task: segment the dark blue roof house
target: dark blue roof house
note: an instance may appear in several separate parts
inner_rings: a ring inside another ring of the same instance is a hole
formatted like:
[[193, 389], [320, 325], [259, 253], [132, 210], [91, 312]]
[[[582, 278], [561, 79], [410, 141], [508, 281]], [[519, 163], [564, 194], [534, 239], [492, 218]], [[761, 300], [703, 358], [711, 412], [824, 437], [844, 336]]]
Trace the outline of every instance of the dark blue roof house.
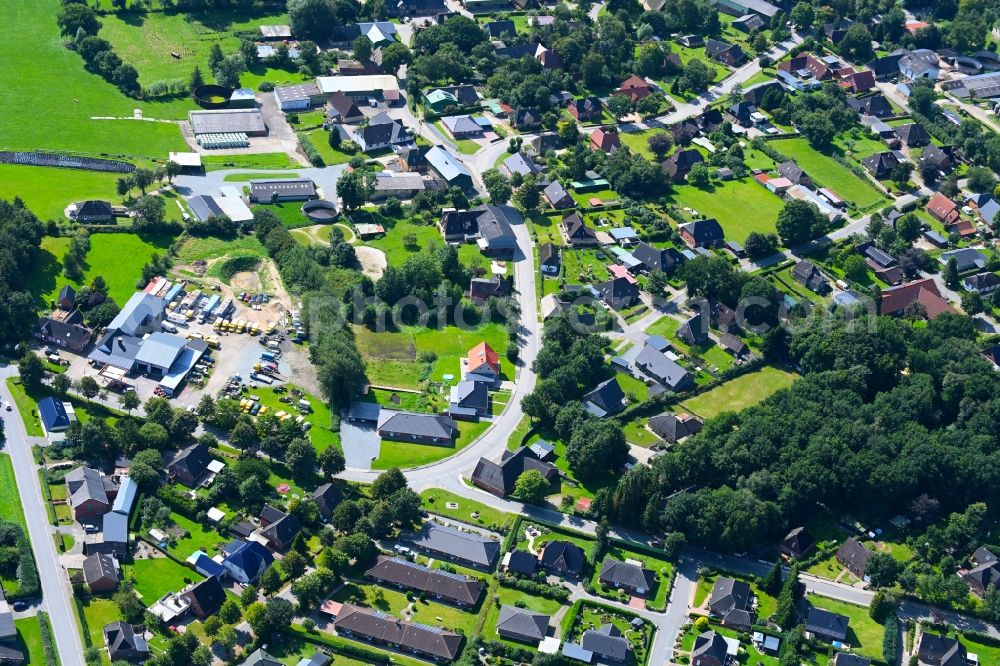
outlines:
[[196, 568], [194, 569], [206, 577], [215, 576], [221, 580], [229, 574], [228, 570], [221, 564], [217, 562], [210, 557], [203, 551], [198, 551], [187, 560]]
[[225, 557], [223, 565], [234, 579], [243, 584], [248, 584], [256, 581], [273, 561], [273, 556], [261, 543], [236, 540], [226, 545], [223, 550]]
[[67, 430], [70, 426], [72, 420], [63, 402], [52, 397], [47, 397], [38, 402], [38, 406], [39, 414], [41, 418], [44, 428], [47, 433], [55, 433]]

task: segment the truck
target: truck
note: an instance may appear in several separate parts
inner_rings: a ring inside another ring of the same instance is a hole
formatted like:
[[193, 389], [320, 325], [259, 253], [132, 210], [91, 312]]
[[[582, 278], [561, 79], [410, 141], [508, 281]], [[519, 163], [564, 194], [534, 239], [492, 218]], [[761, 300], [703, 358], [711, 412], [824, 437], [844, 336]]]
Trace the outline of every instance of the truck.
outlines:
[[168, 333], [176, 334], [178, 331], [177, 326], [169, 321], [162, 321], [161, 326], [162, 330]]
[[276, 361], [276, 355], [272, 352], [266, 351], [261, 353], [261, 360], [272, 362]]
[[273, 340], [269, 340], [267, 344], [268, 349], [273, 350], [271, 351], [276, 351], [280, 349], [280, 345], [277, 341]]
[[272, 378], [262, 374], [255, 372], [251, 372], [249, 376], [251, 380], [260, 382], [269, 385], [273, 383]]

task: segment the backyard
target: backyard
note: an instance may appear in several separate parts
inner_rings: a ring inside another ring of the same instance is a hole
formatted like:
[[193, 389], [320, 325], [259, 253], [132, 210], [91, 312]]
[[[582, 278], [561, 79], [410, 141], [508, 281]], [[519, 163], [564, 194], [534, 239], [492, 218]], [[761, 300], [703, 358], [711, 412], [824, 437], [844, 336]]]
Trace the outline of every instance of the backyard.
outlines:
[[808, 599], [810, 604], [815, 607], [822, 608], [849, 618], [848, 642], [851, 646], [853, 652], [866, 656], [875, 660], [881, 660], [884, 628], [870, 617], [867, 608], [816, 595], [809, 595]]
[[852, 202], [858, 208], [864, 210], [885, 202], [884, 196], [866, 179], [857, 175], [838, 161], [830, 154], [821, 153], [815, 149], [803, 138], [789, 138], [772, 141], [770, 145], [784, 155], [794, 160], [807, 173], [814, 176], [823, 186], [831, 189], [846, 201]]
[[[605, 558], [610, 558], [622, 561], [631, 560], [642, 562], [643, 567], [652, 571], [656, 579], [656, 583], [651, 595], [646, 598], [646, 605], [656, 610], [664, 610], [671, 587], [674, 567], [664, 559], [658, 558], [641, 551], [628, 549], [615, 543], [610, 543], [605, 552]], [[595, 589], [602, 589], [599, 579], [602, 563], [595, 562], [592, 583]], [[608, 592], [614, 595], [614, 589], [608, 588]]]
[[743, 243], [751, 232], [771, 233], [775, 231], [776, 220], [783, 207], [783, 201], [751, 178], [726, 181], [706, 189], [701, 189], [688, 185], [676, 186], [674, 194], [669, 197], [676, 205], [693, 209], [697, 213], [690, 213], [691, 219], [715, 218], [723, 228], [726, 238]]
[[199, 574], [167, 557], [155, 557], [157, 558], [137, 559], [132, 565], [124, 567], [125, 577], [133, 579], [136, 593], [145, 605], [152, 604], [166, 593], [179, 591], [192, 581], [202, 579]]
[[[424, 509], [429, 512], [464, 522], [488, 526], [509, 524], [513, 519], [513, 515], [478, 502], [461, 497], [446, 490], [434, 488], [421, 491]], [[457, 505], [457, 508], [448, 508], [449, 503]]]
[[459, 434], [453, 446], [443, 446], [382, 440], [379, 457], [372, 462], [372, 469], [389, 469], [394, 467], [405, 468], [429, 464], [455, 454], [481, 435], [491, 423], [487, 421], [474, 422], [464, 421], [457, 421]]
[[758, 403], [779, 390], [790, 386], [796, 377], [793, 373], [768, 365], [760, 370], [745, 374], [710, 390], [688, 399], [680, 405], [688, 411], [705, 419], [711, 418], [725, 411], [738, 411]]
[[398, 618], [403, 617], [402, 612], [409, 607], [413, 614], [409, 616], [412, 621], [453, 630], [458, 630], [470, 636], [473, 631], [477, 617], [475, 613], [452, 606], [428, 601], [420, 601], [417, 594], [412, 605], [404, 592], [372, 584], [349, 583], [334, 593], [332, 598], [337, 601], [351, 603], [372, 608], [392, 615]]
[[760, 590], [755, 577], [736, 574], [727, 571], [721, 572], [712, 571], [699, 576], [692, 608], [700, 608], [710, 598], [712, 589], [719, 576], [733, 578], [748, 583], [758, 602], [757, 615], [759, 624], [775, 613], [777, 605], [776, 598]]
[[79, 282], [66, 279], [62, 272], [62, 259], [69, 245], [69, 237], [44, 238], [36, 267], [29, 279], [29, 288], [43, 307], [49, 307], [63, 285], [69, 284], [76, 288], [92, 282], [93, 278], [99, 275], [105, 279], [109, 289], [109, 296], [122, 307], [135, 291], [136, 279], [140, 277], [143, 266], [148, 263], [153, 254], [164, 252], [173, 240], [170, 236], [141, 236], [133, 234], [118, 233], [113, 234], [92, 234], [90, 240], [90, 247], [85, 264], [83, 279]]

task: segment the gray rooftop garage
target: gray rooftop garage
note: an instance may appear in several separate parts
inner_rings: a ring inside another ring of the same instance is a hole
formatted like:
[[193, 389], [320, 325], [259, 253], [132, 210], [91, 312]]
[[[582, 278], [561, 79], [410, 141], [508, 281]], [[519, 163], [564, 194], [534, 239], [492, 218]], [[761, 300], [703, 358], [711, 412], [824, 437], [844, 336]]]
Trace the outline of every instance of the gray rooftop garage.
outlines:
[[189, 119], [194, 135], [222, 133], [243, 133], [253, 136], [265, 135], [267, 130], [260, 109], [235, 109], [211, 111], [189, 111]]

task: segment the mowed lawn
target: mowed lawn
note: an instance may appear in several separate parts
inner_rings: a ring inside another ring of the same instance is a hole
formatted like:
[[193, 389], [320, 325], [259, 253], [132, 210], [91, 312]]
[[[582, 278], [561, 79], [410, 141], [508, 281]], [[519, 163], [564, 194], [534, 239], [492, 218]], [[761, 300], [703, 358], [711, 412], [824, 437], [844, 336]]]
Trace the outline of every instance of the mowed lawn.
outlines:
[[381, 440], [379, 457], [372, 462], [372, 469], [381, 470], [395, 467], [406, 468], [429, 464], [456, 454], [481, 435], [491, 423], [487, 421], [474, 422], [464, 421], [456, 421], [460, 432], [453, 446], [445, 446]]
[[875, 660], [881, 660], [884, 628], [870, 617], [867, 608], [811, 594], [808, 599], [810, 605], [849, 617], [848, 641], [852, 647], [852, 651]]
[[68, 204], [89, 199], [102, 199], [117, 203], [116, 182], [118, 175], [80, 170], [0, 164], [0, 199], [11, 200], [15, 197], [20, 197], [31, 211], [42, 221], [53, 219], [58, 221], [64, 219], [64, 209]]
[[21, 502], [16, 482], [11, 458], [5, 454], [0, 454], [0, 519], [20, 525], [24, 531], [25, 537], [27, 537], [27, 529]]
[[140, 559], [128, 568], [127, 574], [133, 576], [136, 591], [145, 605], [150, 605], [167, 593], [181, 590], [186, 584], [186, 579], [190, 581], [201, 580], [203, 576], [165, 556], [151, 559]]
[[[363, 584], [349, 583], [335, 592], [332, 598], [337, 601], [351, 603], [372, 608], [392, 615], [398, 618], [402, 617], [402, 612], [410, 606], [410, 602], [402, 591], [372, 584]], [[461, 631], [467, 635], [472, 634], [477, 618], [475, 613], [448, 605], [415, 599], [411, 609], [413, 613], [411, 617], [412, 621], [432, 626]]]
[[69, 244], [69, 238], [45, 238], [35, 269], [30, 277], [29, 286], [43, 306], [48, 306], [57, 295], [60, 288], [68, 283], [76, 288], [89, 283], [98, 275], [104, 278], [109, 288], [109, 295], [122, 307], [135, 290], [135, 282], [141, 275], [142, 268], [150, 259], [154, 253], [163, 253], [172, 241], [172, 237], [158, 236], [141, 237], [134, 234], [92, 234], [83, 281], [77, 282], [68, 280], [62, 273], [62, 261]]
[[812, 147], [805, 138], [792, 138], [773, 141], [770, 145], [781, 153], [796, 161], [801, 168], [814, 177], [825, 187], [830, 188], [846, 201], [851, 202], [858, 208], [864, 209], [879, 203], [884, 199], [881, 193], [868, 181], [854, 173], [831, 156], [819, 152]]
[[757, 371], [743, 375], [706, 392], [691, 398], [680, 404], [683, 408], [703, 418], [711, 418], [725, 411], [738, 411], [758, 403], [779, 390], [790, 386], [796, 378], [795, 374], [770, 366]]
[[[366, 362], [368, 379], [375, 385], [417, 389], [426, 379], [454, 383], [460, 379], [461, 359], [467, 355], [468, 350], [485, 340], [500, 356], [501, 372], [509, 377], [513, 375], [506, 360], [507, 334], [502, 324], [489, 323], [466, 330], [451, 325], [442, 329], [434, 329], [405, 326], [400, 331], [388, 332], [374, 332], [362, 326], [354, 326], [358, 348]], [[426, 374], [426, 364], [419, 360], [424, 353], [434, 353], [436, 357], [429, 374]], [[444, 379], [445, 374], [452, 375], [451, 379]]]
[[751, 178], [727, 181], [705, 190], [686, 185], [678, 186], [672, 198], [677, 205], [694, 209], [698, 214], [692, 218], [716, 218], [723, 228], [726, 238], [742, 243], [751, 232], [774, 233], [776, 220], [783, 206], [783, 201]]
[[45, 621], [41, 615], [33, 617], [26, 617], [15, 620], [15, 627], [17, 631], [19, 645], [25, 657], [25, 665], [30, 666], [47, 666], [44, 647], [42, 642], [40, 622]]
[[[386, 255], [387, 263], [392, 266], [401, 266], [410, 256], [426, 251], [428, 245], [435, 245], [443, 242], [439, 231], [435, 226], [416, 224], [408, 220], [401, 220], [389, 221], [390, 226], [386, 226], [385, 221], [376, 219], [375, 222], [382, 222], [386, 229], [386, 233], [382, 237], [366, 241], [365, 244], [382, 250]], [[356, 221], [367, 222], [367, 216], [359, 216]]]
[[[182, 119], [194, 105], [190, 99], [184, 98], [161, 102], [146, 102], [128, 98], [101, 77], [86, 71], [81, 56], [63, 46], [66, 38], [60, 35], [56, 19], [61, 4], [59, 0], [0, 2], [0, 24], [17, 27], [16, 36], [0, 42], [0, 148], [11, 150], [31, 150], [44, 149], [82, 152], [144, 160], [165, 160], [168, 152], [187, 149], [178, 126], [171, 123], [140, 122], [133, 120], [91, 120], [92, 117], [130, 118], [137, 107], [149, 118]], [[169, 61], [169, 53], [156, 55]]]
[[[158, 80], [187, 79], [196, 64], [206, 71], [206, 63], [213, 43], [218, 43], [225, 54], [236, 51], [240, 43], [236, 33], [240, 31], [256, 31], [260, 24], [287, 24], [287, 15], [283, 13], [260, 14], [252, 17], [242, 12], [222, 10], [202, 13], [168, 12], [109, 14], [101, 16], [102, 27], [99, 36], [109, 41], [123, 60], [137, 68], [140, 75], [140, 83], [145, 86]], [[292, 78], [293, 74], [287, 72], [286, 77]], [[179, 58], [172, 57], [172, 53], [179, 54]]]

